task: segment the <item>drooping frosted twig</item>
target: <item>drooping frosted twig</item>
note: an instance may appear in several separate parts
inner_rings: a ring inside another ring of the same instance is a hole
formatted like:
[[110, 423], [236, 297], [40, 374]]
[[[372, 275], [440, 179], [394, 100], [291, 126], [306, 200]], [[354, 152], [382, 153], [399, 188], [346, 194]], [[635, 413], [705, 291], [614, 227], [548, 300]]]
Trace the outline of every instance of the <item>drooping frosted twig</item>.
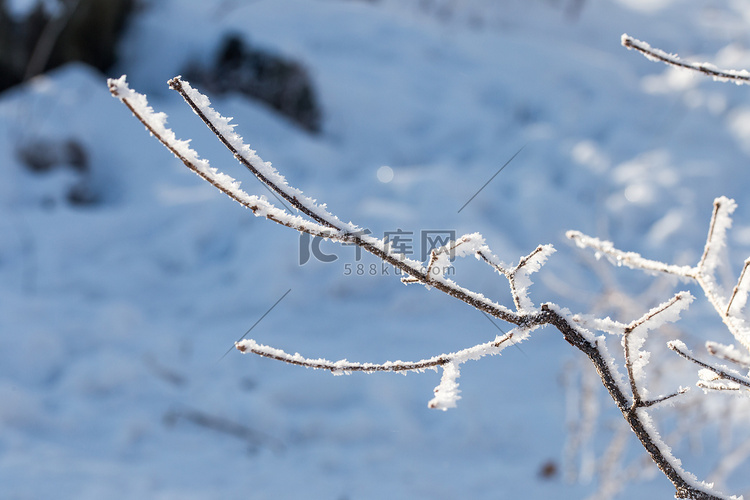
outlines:
[[444, 354], [415, 362], [405, 362], [401, 361], [389, 362], [379, 364], [351, 362], [346, 360], [330, 361], [321, 358], [317, 359], [310, 359], [297, 354], [292, 355], [281, 350], [266, 345], [262, 345], [251, 339], [241, 341], [236, 343], [237, 349], [244, 353], [250, 353], [280, 361], [308, 368], [329, 370], [334, 374], [345, 374], [353, 372], [422, 372], [427, 369], [435, 369], [442, 367], [444, 372], [441, 382], [435, 390], [436, 396], [429, 403], [428, 407], [445, 410], [455, 406], [457, 401], [460, 397], [456, 380], [460, 375], [459, 366], [469, 360], [476, 360], [489, 355], [497, 355], [510, 344], [515, 335], [517, 342], [528, 338], [530, 330], [521, 329], [514, 330], [489, 342], [448, 354]]

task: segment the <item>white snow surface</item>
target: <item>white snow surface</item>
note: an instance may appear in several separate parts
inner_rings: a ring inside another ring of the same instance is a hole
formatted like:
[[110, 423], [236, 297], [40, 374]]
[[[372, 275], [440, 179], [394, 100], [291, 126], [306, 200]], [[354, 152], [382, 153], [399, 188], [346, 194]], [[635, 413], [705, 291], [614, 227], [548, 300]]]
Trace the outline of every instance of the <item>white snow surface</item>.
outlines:
[[[0, 95], [0, 413], [0, 498], [127, 499], [301, 498], [578, 499], [592, 494], [598, 485], [539, 474], [546, 463], [562, 466], [566, 428], [565, 397], [559, 381], [567, 363], [581, 356], [553, 328], [537, 329], [521, 344], [461, 366], [458, 400], [458, 362], [442, 372], [337, 376], [236, 352], [231, 346], [257, 322], [246, 337], [279, 350], [375, 364], [395, 359], [424, 359], [477, 346], [471, 358], [495, 353], [480, 348], [512, 328], [434, 290], [402, 285], [394, 270], [350, 247], [323, 241], [302, 266], [303, 243], [294, 231], [254, 216], [195, 176], [157, 142], [108, 91], [106, 78], [128, 74], [128, 81], [190, 146], [260, 203], [268, 192], [240, 166], [166, 83], [194, 60], [208, 60], [226, 33], [242, 33], [250, 43], [301, 61], [311, 74], [323, 111], [323, 133], [311, 136], [261, 104], [235, 95], [209, 96], [218, 114], [234, 117], [230, 127], [289, 183], [342, 220], [369, 230], [373, 244], [397, 228], [413, 233], [413, 261], [421, 261], [420, 232], [479, 233], [499, 262], [516, 262], [539, 245], [553, 244], [558, 251], [524, 283], [536, 304], [554, 302], [556, 310], [588, 313], [602, 286], [579, 250], [565, 243], [565, 230], [578, 230], [648, 258], [683, 266], [700, 260], [714, 198], [725, 195], [738, 203], [726, 241], [733, 273], [750, 253], [749, 148], [741, 133], [750, 98], [747, 88], [721, 84], [699, 75], [672, 78], [670, 70], [619, 46], [625, 31], [658, 48], [737, 69], [750, 68], [746, 4], [666, 0], [645, 11], [624, 1], [583, 2], [580, 13], [567, 8], [578, 2], [516, 1], [443, 2], [443, 11], [418, 1], [290, 0], [223, 2], [163, 0], [140, 9], [121, 44], [121, 60], [108, 76], [74, 63]], [[455, 259], [443, 278], [475, 292], [473, 297], [513, 308], [505, 279], [475, 259]], [[22, 151], [73, 140], [85, 151], [88, 170], [83, 174], [64, 163], [44, 174], [28, 171]], [[696, 351], [707, 341], [733, 342], [703, 297], [690, 306], [686, 343]], [[685, 446], [672, 448], [686, 469], [704, 479], [719, 452], [711, 445], [696, 455]], [[672, 486], [659, 474], [627, 485], [628, 497], [670, 498]], [[654, 277], [617, 268], [619, 286], [640, 293]], [[67, 194], [82, 178], [95, 197], [93, 205], [70, 205]], [[746, 463], [720, 489], [732, 493], [750, 492]], [[451, 412], [431, 412], [424, 403], [438, 383]], [[680, 360], [684, 386], [695, 380], [695, 366]], [[598, 452], [608, 446], [609, 426], [592, 437]], [[477, 194], [482, 185], [522, 146], [519, 155]], [[379, 182], [377, 172], [385, 164], [393, 171], [390, 183]], [[607, 332], [621, 323], [585, 321]], [[642, 452], [633, 441], [629, 457], [637, 460]], [[315, 259], [320, 253], [337, 257], [332, 263]], [[614, 409], [601, 393], [602, 412]], [[14, 1], [18, 16], [29, 2]], [[646, 311], [675, 293], [642, 307]]]

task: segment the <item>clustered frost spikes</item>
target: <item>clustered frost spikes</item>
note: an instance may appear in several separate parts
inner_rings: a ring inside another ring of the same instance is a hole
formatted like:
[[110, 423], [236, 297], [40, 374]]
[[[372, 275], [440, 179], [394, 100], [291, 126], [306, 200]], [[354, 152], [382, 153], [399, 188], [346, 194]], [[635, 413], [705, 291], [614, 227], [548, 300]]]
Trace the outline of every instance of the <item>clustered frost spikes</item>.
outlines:
[[[656, 404], [681, 394], [684, 388], [671, 395], [648, 399], [643, 383], [645, 376], [643, 369], [648, 360], [648, 353], [642, 349], [648, 331], [664, 323], [677, 320], [680, 313], [693, 298], [684, 291], [621, 329], [629, 384], [626, 384], [615, 359], [608, 351], [603, 337], [594, 335], [592, 329], [612, 333], [620, 324], [605, 320], [587, 320], [549, 302], [536, 307], [528, 297], [529, 275], [539, 270], [555, 249], [550, 245], [539, 246], [514, 267], [507, 266], [494, 256], [479, 233], [470, 234], [433, 251], [427, 266], [391, 251], [385, 241], [368, 236], [354, 224], [342, 222], [314, 200], [289, 185], [276, 170], [245, 145], [228, 118], [223, 117], [211, 107], [209, 99], [195, 90], [178, 76], [169, 81], [170, 88], [175, 89], [238, 161], [256, 175], [281, 203], [285, 200], [304, 216], [295, 215], [268, 202], [266, 198], [247, 194], [233, 178], [214, 169], [166, 126], [166, 114], [155, 112], [148, 104], [145, 96], [130, 89], [124, 77], [108, 80], [110, 91], [143, 123], [147, 130], [192, 171], [256, 215], [304, 233], [358, 246], [404, 272], [406, 283], [421, 283], [429, 288], [434, 288], [468, 304], [486, 314], [515, 325], [511, 331], [490, 341], [458, 351], [415, 362], [358, 363], [307, 358], [258, 343], [250, 339], [235, 343], [238, 350], [309, 368], [326, 369], [336, 374], [379, 371], [404, 372], [443, 368], [442, 378], [428, 407], [444, 410], [455, 406], [460, 396], [457, 381], [462, 363], [499, 353], [513, 341], [520, 342], [528, 338], [533, 330], [548, 324], [558, 329], [567, 342], [585, 354], [593, 364], [604, 386], [634, 433], [657, 466], [673, 484], [678, 498], [709, 499], [726, 498], [684, 470], [658, 434], [646, 409]], [[473, 255], [488, 264], [509, 281], [515, 311], [461, 286], [446, 277], [441, 269], [451, 256]], [[615, 250], [610, 244], [577, 233], [579, 244], [584, 241], [599, 245], [597, 252], [614, 255], [616, 259], [633, 259], [647, 268], [651, 261]], [[747, 289], [740, 279], [736, 292], [736, 305], [722, 303], [727, 311], [733, 311], [746, 301]], [[709, 270], [716, 260], [708, 244], [701, 263]], [[721, 234], [729, 225], [716, 222], [716, 210], [711, 227]], [[672, 269], [664, 264], [654, 263], [659, 270]]]

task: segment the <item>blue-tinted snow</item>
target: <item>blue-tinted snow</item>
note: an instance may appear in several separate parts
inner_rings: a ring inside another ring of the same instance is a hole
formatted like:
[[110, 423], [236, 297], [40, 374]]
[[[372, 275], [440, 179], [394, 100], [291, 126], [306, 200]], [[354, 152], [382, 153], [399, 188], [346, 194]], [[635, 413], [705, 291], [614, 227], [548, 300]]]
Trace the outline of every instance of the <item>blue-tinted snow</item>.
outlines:
[[[388, 276], [369, 276], [371, 263], [381, 273], [380, 264], [366, 256], [359, 277], [354, 249], [321, 244], [337, 261], [299, 266], [299, 235], [256, 217], [205, 184], [163, 149], [107, 90], [104, 76], [73, 64], [0, 96], [0, 399], [0, 495], [4, 498], [445, 498], [583, 498], [596, 486], [541, 479], [538, 471], [548, 461], [562, 462], [566, 429], [562, 369], [579, 356], [553, 329], [538, 330], [516, 350], [462, 365], [458, 407], [442, 413], [425, 407], [440, 374], [333, 376], [225, 351], [291, 287], [291, 293], [251, 332], [254, 340], [309, 357], [370, 362], [423, 358], [492, 340], [499, 332], [483, 315], [445, 296]], [[387, 231], [455, 230], [457, 235], [479, 231], [500, 260], [514, 262], [540, 244], [553, 243], [558, 250], [533, 278], [528, 297], [537, 305], [549, 300], [588, 313], [603, 285], [563, 236], [571, 228], [614, 242], [618, 248], [680, 265], [693, 265], [701, 255], [713, 198], [725, 194], [739, 203], [728, 239], [735, 277], [750, 249], [750, 200], [748, 196], [748, 90], [697, 76], [673, 77], [671, 71], [619, 46], [624, 31], [668, 52], [739, 69], [750, 67], [746, 5], [672, 0], [645, 11], [619, 1], [585, 2], [578, 18], [570, 18], [562, 2], [471, 2], [448, 17], [419, 10], [418, 2], [311, 0], [271, 0], [242, 3], [172, 0], [146, 4], [122, 45], [123, 60], [110, 77], [127, 73], [129, 83], [169, 116], [170, 126], [215, 167], [239, 179], [251, 194], [267, 193], [224, 150], [166, 83], [191, 60], [209, 57], [224, 33], [241, 31], [254, 43], [301, 60], [310, 70], [323, 105], [323, 134], [311, 137], [258, 104], [233, 96], [210, 98], [220, 114], [233, 117], [242, 138], [289, 181], [340, 218], [368, 228], [379, 238]], [[16, 146], [38, 138], [79, 140], [88, 153], [98, 205], [72, 208], [63, 202], [67, 179], [31, 175], [19, 165]], [[482, 262], [462, 258], [453, 280], [509, 305], [506, 283]], [[692, 349], [707, 339], [731, 343], [718, 320], [696, 303], [686, 314]], [[710, 432], [698, 455], [684, 445], [674, 451], [689, 471], [706, 478], [718, 450]], [[627, 485], [627, 492], [653, 498], [672, 496], [669, 483], [658, 474], [651, 481]], [[612, 271], [623, 288], [639, 294], [653, 279], [625, 269]], [[458, 214], [460, 207], [523, 145], [523, 152]], [[612, 430], [603, 425], [595, 438], [598, 453], [609, 443]], [[680, 364], [684, 372], [673, 388], [694, 383], [694, 369]], [[734, 493], [749, 486], [742, 472], [728, 479]], [[394, 171], [391, 183], [379, 183], [376, 171], [385, 164]], [[638, 314], [673, 295], [669, 289]]]

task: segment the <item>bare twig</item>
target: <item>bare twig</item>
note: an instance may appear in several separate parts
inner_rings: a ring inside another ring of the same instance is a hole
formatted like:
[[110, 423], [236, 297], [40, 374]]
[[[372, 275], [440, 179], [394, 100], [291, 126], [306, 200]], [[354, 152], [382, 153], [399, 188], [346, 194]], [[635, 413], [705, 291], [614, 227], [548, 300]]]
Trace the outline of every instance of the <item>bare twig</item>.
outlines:
[[711, 482], [717, 484], [724, 484], [729, 474], [742, 464], [746, 462], [750, 456], [750, 440], [745, 440], [745, 441], [738, 443], [736, 447], [731, 451], [723, 455], [722, 460], [714, 471], [709, 476]]
[[[566, 387], [567, 426], [568, 430], [564, 453], [566, 469], [566, 478], [571, 482], [575, 481], [588, 482], [595, 476], [597, 467], [592, 441], [595, 434], [597, 422], [600, 412], [600, 403], [596, 389], [599, 384], [599, 379], [596, 373], [590, 371], [581, 360], [572, 360], [567, 363], [562, 377]], [[629, 435], [630, 431], [625, 426], [620, 429]]]
[[60, 36], [70, 21], [79, 5], [80, 0], [73, 0], [65, 2], [60, 2], [60, 12], [48, 21], [41, 32], [27, 63], [23, 79], [25, 81], [43, 72], [57, 43]]

